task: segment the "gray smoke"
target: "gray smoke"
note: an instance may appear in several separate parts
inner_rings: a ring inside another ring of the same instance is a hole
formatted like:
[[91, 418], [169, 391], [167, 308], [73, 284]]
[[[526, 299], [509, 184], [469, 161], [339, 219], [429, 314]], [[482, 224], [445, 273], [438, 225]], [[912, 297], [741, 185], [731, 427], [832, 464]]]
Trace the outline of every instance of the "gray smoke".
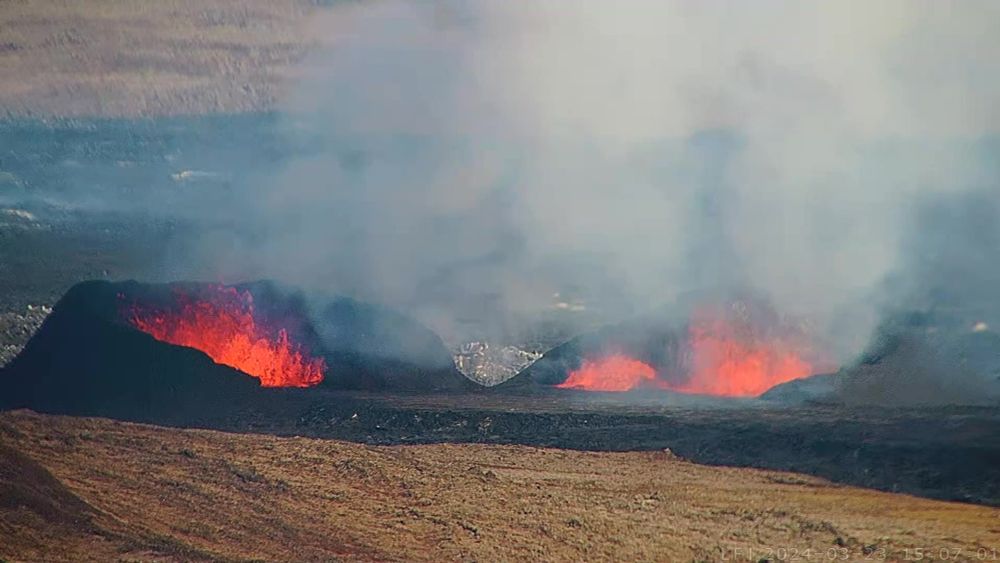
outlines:
[[[992, 1], [688, 2], [673, 1], [513, 2], [476, 0], [467, 2], [375, 2], [344, 5], [316, 24], [328, 31], [328, 46], [310, 60], [286, 104], [285, 134], [307, 151], [256, 180], [227, 211], [238, 230], [210, 231], [184, 259], [210, 265], [227, 278], [270, 277], [389, 304], [413, 312], [450, 340], [467, 338], [469, 318], [489, 337], [506, 338], [531, 314], [572, 298], [594, 315], [611, 318], [651, 309], [697, 287], [750, 287], [765, 293], [783, 313], [811, 318], [841, 359], [857, 353], [866, 343], [883, 302], [886, 276], [930, 275], [912, 261], [925, 252], [925, 241], [907, 230], [928, 202], [997, 192], [996, 144], [1000, 74], [1000, 4]], [[947, 252], [951, 238], [930, 240]]]

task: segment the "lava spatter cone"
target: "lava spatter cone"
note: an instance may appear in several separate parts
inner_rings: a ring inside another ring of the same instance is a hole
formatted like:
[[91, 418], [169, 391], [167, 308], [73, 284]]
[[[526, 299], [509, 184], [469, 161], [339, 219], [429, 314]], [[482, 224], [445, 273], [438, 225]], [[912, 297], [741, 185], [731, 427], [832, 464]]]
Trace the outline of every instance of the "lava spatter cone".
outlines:
[[182, 421], [271, 398], [281, 388], [299, 388], [303, 392], [325, 389], [415, 392], [469, 390], [477, 386], [455, 370], [447, 350], [434, 333], [402, 315], [384, 309], [345, 298], [318, 300], [268, 281], [230, 286], [206, 283], [149, 284], [133, 282], [90, 281], [71, 287], [16, 359], [0, 373], [0, 408], [25, 407], [48, 412], [98, 415], [141, 420], [177, 417]]
[[515, 391], [550, 387], [580, 391], [604, 392], [661, 391], [726, 398], [756, 397], [777, 385], [807, 377], [830, 366], [806, 330], [775, 312], [766, 301], [751, 295], [704, 295], [676, 307], [663, 309], [577, 337], [547, 352], [543, 357], [500, 388]]

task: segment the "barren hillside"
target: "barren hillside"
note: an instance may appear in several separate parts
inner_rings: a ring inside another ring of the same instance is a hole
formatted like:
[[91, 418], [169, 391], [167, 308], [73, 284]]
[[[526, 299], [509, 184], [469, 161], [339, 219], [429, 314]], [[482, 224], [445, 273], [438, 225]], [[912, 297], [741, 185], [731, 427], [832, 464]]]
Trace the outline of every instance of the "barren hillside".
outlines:
[[0, 3], [0, 77], [0, 108], [8, 113], [67, 116], [148, 116], [271, 109], [298, 62], [317, 41], [312, 22], [330, 3], [317, 0], [255, 0], [244, 2], [177, 0], [150, 2], [139, 0], [6, 0]]
[[947, 549], [953, 558], [971, 559], [1000, 545], [1000, 511], [992, 508], [932, 501], [841, 486], [795, 474], [698, 466], [666, 453], [593, 453], [504, 446], [455, 445], [372, 447], [336, 441], [172, 429], [94, 419], [47, 416], [20, 411], [0, 415], [0, 557], [12, 560], [323, 560], [334, 558], [361, 560], [717, 560], [725, 557], [746, 559], [752, 547], [754, 560], [776, 556], [779, 548], [821, 561], [835, 554], [861, 561], [868, 555], [903, 558], [908, 548]]

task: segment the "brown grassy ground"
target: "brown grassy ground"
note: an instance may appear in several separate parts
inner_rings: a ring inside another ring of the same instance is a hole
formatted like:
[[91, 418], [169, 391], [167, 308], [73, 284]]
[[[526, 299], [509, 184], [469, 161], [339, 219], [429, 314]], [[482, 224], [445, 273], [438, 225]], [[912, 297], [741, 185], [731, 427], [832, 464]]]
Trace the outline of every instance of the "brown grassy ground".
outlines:
[[295, 0], [0, 0], [0, 111], [66, 116], [135, 116], [259, 110], [271, 108], [297, 64], [318, 41], [316, 18], [321, 14], [323, 1]]
[[757, 548], [752, 560], [766, 558], [770, 549], [787, 548], [804, 560], [826, 561], [829, 554], [845, 554], [852, 560], [865, 560], [864, 549], [900, 559], [907, 548], [946, 549], [966, 560], [976, 560], [976, 550], [1000, 548], [1000, 509], [940, 502], [840, 486], [795, 474], [698, 466], [662, 453], [592, 453], [503, 446], [455, 445], [372, 447], [335, 441], [171, 429], [103, 420], [48, 416], [22, 411], [0, 415], [0, 557], [12, 560], [323, 560], [334, 558], [357, 560], [715, 560], [735, 556], [734, 547]]

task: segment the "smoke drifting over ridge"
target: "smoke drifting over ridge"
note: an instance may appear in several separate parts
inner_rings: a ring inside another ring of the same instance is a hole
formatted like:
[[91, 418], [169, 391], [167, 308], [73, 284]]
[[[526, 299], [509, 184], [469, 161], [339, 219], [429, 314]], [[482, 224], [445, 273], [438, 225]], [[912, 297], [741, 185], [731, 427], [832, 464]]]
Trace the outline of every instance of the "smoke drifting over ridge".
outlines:
[[887, 275], [912, 265], [908, 228], [924, 207], [940, 201], [997, 194], [996, 143], [1000, 73], [1000, 6], [990, 1], [836, 2], [543, 2], [377, 2], [337, 7], [321, 25], [328, 27], [332, 46], [309, 62], [311, 71], [287, 102], [287, 134], [311, 150], [254, 182], [229, 209], [247, 236], [216, 232], [187, 259], [210, 265], [227, 278], [271, 277], [387, 303], [416, 313], [449, 339], [465, 315], [489, 317], [500, 337], [515, 329], [521, 315], [551, 303], [552, 292], [575, 292], [623, 317], [699, 288], [751, 287], [766, 294], [782, 312], [813, 318], [842, 359], [856, 353], [867, 341]]

